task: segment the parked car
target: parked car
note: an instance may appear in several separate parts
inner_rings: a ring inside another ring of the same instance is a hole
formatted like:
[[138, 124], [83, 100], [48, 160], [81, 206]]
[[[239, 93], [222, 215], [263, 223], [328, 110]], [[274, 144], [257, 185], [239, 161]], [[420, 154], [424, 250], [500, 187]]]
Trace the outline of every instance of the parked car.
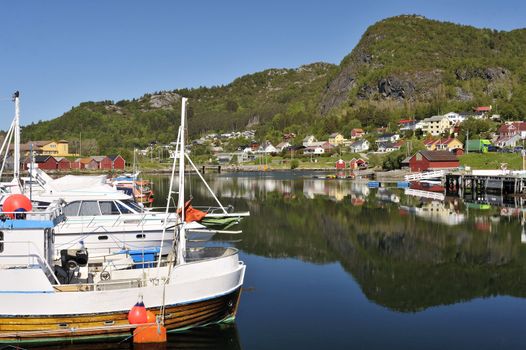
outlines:
[[513, 152], [518, 153], [522, 152], [523, 149], [525, 149], [521, 146], [516, 146], [515, 148], [514, 146]]
[[490, 152], [500, 152], [501, 149], [497, 146], [491, 145], [489, 145], [487, 149], [489, 153]]

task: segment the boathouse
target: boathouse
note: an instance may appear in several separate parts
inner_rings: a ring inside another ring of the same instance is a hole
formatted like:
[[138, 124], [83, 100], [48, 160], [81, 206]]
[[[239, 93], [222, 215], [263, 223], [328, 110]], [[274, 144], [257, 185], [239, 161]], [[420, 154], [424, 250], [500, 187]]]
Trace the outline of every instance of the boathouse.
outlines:
[[[53, 156], [45, 155], [38, 155], [34, 157], [33, 161], [37, 166], [39, 168], [45, 170], [56, 170], [57, 168], [57, 161]], [[25, 165], [25, 169], [28, 169], [28, 165], [30, 161], [30, 158], [27, 158], [24, 165]]]
[[100, 169], [111, 170], [113, 165], [113, 163], [111, 159], [109, 157], [105, 156], [93, 156], [92, 159], [97, 162], [97, 168]]
[[344, 161], [341, 159], [339, 159], [335, 164], [335, 168], [338, 170], [345, 169], [346, 165]]
[[418, 172], [430, 170], [445, 169], [453, 169], [459, 167], [460, 164], [457, 156], [453, 153], [446, 151], [420, 151], [413, 155], [409, 161], [410, 168], [412, 172]]
[[71, 163], [67, 158], [63, 157], [55, 157], [55, 158], [57, 162], [57, 169], [60, 170], [67, 170], [71, 169]]
[[112, 169], [117, 169], [124, 170], [125, 168], [125, 161], [123, 157], [119, 155], [114, 155], [108, 157], [112, 162]]

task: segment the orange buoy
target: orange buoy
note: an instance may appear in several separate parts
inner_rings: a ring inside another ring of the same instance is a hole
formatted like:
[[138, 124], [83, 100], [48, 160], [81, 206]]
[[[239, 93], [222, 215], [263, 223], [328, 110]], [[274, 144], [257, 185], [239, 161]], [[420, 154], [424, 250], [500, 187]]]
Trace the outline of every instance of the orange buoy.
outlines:
[[154, 343], [163, 343], [167, 341], [167, 337], [166, 328], [158, 323], [154, 325], [143, 325], [139, 326], [134, 330], [133, 335], [133, 342], [137, 344]]
[[156, 321], [156, 316], [153, 312], [148, 310], [146, 314], [147, 316], [147, 322], [145, 323], [155, 323]]
[[32, 204], [29, 198], [22, 194], [13, 194], [8, 196], [4, 202], [2, 208], [3, 212], [8, 212], [7, 216], [13, 219], [15, 218], [15, 214], [12, 212], [24, 212], [32, 210]]
[[130, 324], [142, 324], [147, 323], [147, 311], [142, 301], [139, 301], [132, 307], [128, 314], [128, 320]]

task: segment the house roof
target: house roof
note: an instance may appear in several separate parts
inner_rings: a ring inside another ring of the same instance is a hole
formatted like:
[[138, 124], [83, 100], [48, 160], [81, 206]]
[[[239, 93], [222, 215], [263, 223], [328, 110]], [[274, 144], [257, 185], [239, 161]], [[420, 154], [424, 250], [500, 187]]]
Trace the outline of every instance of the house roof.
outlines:
[[336, 133], [331, 133], [329, 137], [334, 138], [338, 136], [339, 135], [341, 134], [338, 132], [334, 132]]
[[365, 142], [369, 142], [365, 139], [361, 139], [356, 141], [351, 144], [351, 147], [362, 146]]
[[96, 161], [99, 162], [100, 162], [104, 159], [108, 157], [104, 156], [92, 156], [91, 158]]
[[416, 121], [412, 119], [402, 119], [399, 122], [399, 124], [416, 123]]
[[491, 111], [492, 109], [492, 107], [490, 106], [478, 106], [480, 107], [476, 107], [475, 106], [474, 111], [478, 112], [482, 112]]
[[436, 115], [438, 116], [434, 116], [424, 119], [424, 122], [433, 122], [440, 121], [447, 117], [443, 115]]
[[448, 151], [419, 151], [420, 154], [428, 160], [431, 161], [458, 161], [458, 160], [457, 156], [453, 153]]
[[37, 163], [45, 163], [50, 158], [56, 159], [52, 156], [46, 155], [38, 155], [34, 157], [34, 162]]
[[429, 139], [427, 140], [426, 140], [423, 142], [425, 146], [430, 146], [438, 142], [440, 140]]
[[438, 140], [437, 145], [447, 145], [452, 142], [456, 140], [456, 141], [461, 142], [456, 139], [457, 138], [450, 138], [452, 137]]
[[309, 135], [307, 136], [302, 140], [305, 142], [309, 141], [310, 138], [313, 138], [315, 141], [316, 139], [313, 135]]
[[59, 162], [64, 161], [64, 160], [69, 162], [69, 160], [67, 158], [63, 157], [54, 157], [57, 162]]
[[365, 131], [361, 128], [354, 128], [350, 131], [353, 132], [359, 132], [363, 133]]
[[514, 122], [506, 123], [502, 125], [499, 129], [499, 133], [506, 133], [514, 131], [526, 131], [526, 122], [520, 121], [516, 121]]
[[112, 155], [107, 157], [112, 160], [113, 161], [114, 161], [119, 157], [123, 158], [119, 155]]

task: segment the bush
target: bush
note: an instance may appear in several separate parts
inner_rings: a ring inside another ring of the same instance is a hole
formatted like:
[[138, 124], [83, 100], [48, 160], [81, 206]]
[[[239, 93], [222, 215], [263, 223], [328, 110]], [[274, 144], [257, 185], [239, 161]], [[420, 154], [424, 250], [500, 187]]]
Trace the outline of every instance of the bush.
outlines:
[[293, 159], [290, 163], [290, 167], [291, 169], [295, 169], [298, 168], [300, 163], [299, 164], [299, 160], [295, 159]]

